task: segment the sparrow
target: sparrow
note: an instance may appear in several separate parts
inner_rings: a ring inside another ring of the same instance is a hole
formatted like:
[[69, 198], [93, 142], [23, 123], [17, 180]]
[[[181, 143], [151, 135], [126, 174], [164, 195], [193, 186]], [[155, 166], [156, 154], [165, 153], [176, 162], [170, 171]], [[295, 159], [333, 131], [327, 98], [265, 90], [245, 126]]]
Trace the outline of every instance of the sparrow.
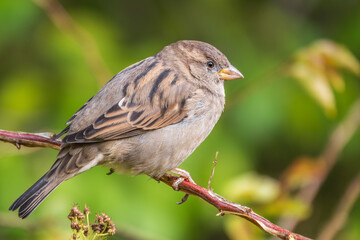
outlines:
[[64, 181], [92, 168], [97, 165], [112, 169], [119, 173], [129, 173], [134, 175], [145, 174], [157, 180], [166, 173], [178, 167], [204, 140], [209, 134], [218, 120], [224, 108], [225, 100], [224, 81], [243, 78], [242, 74], [230, 64], [226, 56], [213, 46], [204, 42], [188, 40], [183, 40], [171, 44], [165, 47], [158, 53], [126, 68], [113, 77], [100, 91], [86, 102], [66, 123], [67, 127], [54, 138], [57, 139], [66, 134], [62, 139], [61, 149], [57, 155], [57, 159], [48, 172], [26, 191], [10, 206], [9, 210], [14, 211], [19, 209], [18, 216], [25, 219], [52, 191]]

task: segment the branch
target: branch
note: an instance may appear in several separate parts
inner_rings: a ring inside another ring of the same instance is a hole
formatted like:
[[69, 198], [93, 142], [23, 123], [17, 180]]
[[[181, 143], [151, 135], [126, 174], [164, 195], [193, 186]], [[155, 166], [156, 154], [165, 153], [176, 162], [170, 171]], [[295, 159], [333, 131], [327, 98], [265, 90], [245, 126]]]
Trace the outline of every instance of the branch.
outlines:
[[[252, 211], [252, 209], [232, 202], [213, 192], [195, 184], [185, 180], [178, 185], [178, 190], [191, 195], [196, 196], [204, 200], [218, 209], [219, 211], [218, 215], [223, 215], [227, 213], [239, 216], [244, 218], [256, 225], [264, 231], [277, 237], [281, 239], [292, 240], [304, 240], [309, 238], [290, 232], [272, 223], [266, 219]], [[159, 180], [171, 186], [177, 181], [179, 177], [170, 174], [166, 174]]]
[[14, 144], [20, 151], [21, 145], [23, 145], [29, 147], [45, 147], [52, 148], [56, 150], [60, 150], [60, 148], [61, 142], [54, 140], [52, 140], [52, 137], [56, 135], [55, 134], [49, 133], [36, 133], [18, 132], [2, 130], [0, 128], [0, 141], [8, 142]]
[[[266, 219], [252, 211], [250, 208], [232, 202], [217, 194], [210, 190], [204, 188], [186, 180], [179, 183], [179, 177], [170, 174], [166, 174], [159, 180], [172, 187], [176, 184], [179, 191], [196, 196], [204, 200], [218, 209], [219, 211], [218, 215], [233, 214], [242, 217], [256, 225], [265, 232], [284, 240], [309, 240], [311, 239], [288, 231], [272, 223]], [[19, 150], [22, 145], [32, 147], [49, 147], [58, 150], [60, 149], [61, 142], [50, 138], [55, 135], [48, 133], [34, 133], [16, 132], [0, 130], [0, 140], [6, 142], [16, 145]]]

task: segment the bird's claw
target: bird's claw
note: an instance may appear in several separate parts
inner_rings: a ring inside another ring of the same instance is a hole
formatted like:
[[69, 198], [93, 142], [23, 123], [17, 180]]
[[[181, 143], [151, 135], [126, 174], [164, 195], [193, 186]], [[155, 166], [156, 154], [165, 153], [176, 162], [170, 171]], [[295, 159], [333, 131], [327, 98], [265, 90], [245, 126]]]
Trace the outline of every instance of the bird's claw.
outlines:
[[180, 190], [179, 189], [179, 185], [185, 180], [192, 183], [196, 185], [195, 181], [193, 180], [188, 172], [182, 169], [176, 168], [172, 170], [171, 171], [171, 172], [179, 175], [179, 177], [172, 185], [173, 189], [176, 191]]
[[183, 203], [188, 199], [189, 195], [190, 194], [185, 194], [185, 196], [181, 199], [182, 200], [176, 203], [179, 205]]
[[109, 170], [111, 170], [107, 173], [106, 174], [106, 175], [110, 175], [114, 173], [115, 172], [114, 168], [110, 168]]

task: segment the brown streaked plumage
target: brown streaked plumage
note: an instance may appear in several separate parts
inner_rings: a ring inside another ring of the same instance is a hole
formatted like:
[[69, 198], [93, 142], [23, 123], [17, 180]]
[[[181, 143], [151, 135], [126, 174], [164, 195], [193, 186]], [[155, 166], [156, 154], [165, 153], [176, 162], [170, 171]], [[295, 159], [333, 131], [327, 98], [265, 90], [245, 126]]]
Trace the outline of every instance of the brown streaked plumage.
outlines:
[[133, 174], [146, 174], [156, 179], [181, 164], [209, 134], [222, 113], [225, 101], [224, 81], [243, 77], [239, 71], [233, 67], [221, 52], [209, 44], [197, 41], [179, 41], [168, 46], [153, 56], [132, 65], [120, 72], [114, 77], [94, 96], [67, 121], [68, 125], [56, 138], [66, 134], [56, 161], [47, 173], [25, 192], [11, 205], [10, 210], [14, 211], [19, 208], [19, 217], [25, 218], [62, 182], [97, 165], [113, 168], [120, 172], [129, 172]]

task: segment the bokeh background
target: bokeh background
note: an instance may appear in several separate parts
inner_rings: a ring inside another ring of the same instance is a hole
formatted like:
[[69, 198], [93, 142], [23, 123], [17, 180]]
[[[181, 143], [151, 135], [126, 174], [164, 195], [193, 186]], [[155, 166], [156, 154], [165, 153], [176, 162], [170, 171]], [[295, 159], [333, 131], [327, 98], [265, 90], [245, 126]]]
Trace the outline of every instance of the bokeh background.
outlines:
[[[195, 39], [211, 43], [227, 55], [232, 64], [245, 75], [245, 79], [226, 83], [227, 102], [225, 112], [209, 137], [180, 167], [189, 171], [199, 185], [206, 186], [212, 170], [215, 153], [220, 152], [212, 185], [214, 191], [233, 201], [251, 207], [259, 214], [284, 227], [306, 236], [320, 239], [360, 239], [359, 169], [360, 165], [359, 99], [360, 95], [359, 67], [360, 49], [360, 2], [355, 0], [325, 1], [275, 0], [271, 1], [227, 0], [171, 1], [167, 0], [147, 1], [31, 0], [0, 1], [0, 129], [35, 132], [60, 132], [68, 118], [108, 80], [126, 66], [154, 54], [168, 44], [181, 39]], [[112, 239], [266, 239], [270, 237], [244, 219], [228, 216], [216, 216], [217, 209], [192, 196], [182, 205], [175, 205], [184, 195], [145, 176], [107, 175], [108, 169], [97, 167], [64, 183], [52, 193], [28, 219], [21, 220], [7, 210], [13, 201], [48, 170], [55, 160], [57, 152], [51, 149], [32, 149], [24, 147], [19, 151], [10, 144], [0, 142], [0, 239], [70, 239], [71, 231], [67, 215], [75, 202], [82, 209], [86, 203], [93, 213], [106, 212], [116, 224], [119, 233]], [[326, 235], [330, 229], [336, 232], [330, 236]]]

